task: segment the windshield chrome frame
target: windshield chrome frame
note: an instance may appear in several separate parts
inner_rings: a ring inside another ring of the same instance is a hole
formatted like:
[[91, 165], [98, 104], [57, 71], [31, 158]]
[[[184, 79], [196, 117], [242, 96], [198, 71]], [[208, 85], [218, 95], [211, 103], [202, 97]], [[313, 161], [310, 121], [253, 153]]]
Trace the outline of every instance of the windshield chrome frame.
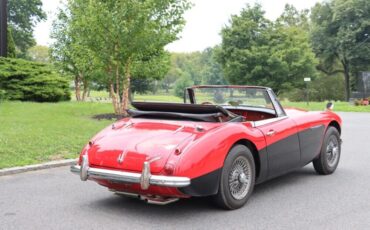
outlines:
[[184, 91], [184, 103], [187, 103], [186, 96], [188, 95], [190, 102], [190, 104], [196, 104], [194, 89], [201, 88], [233, 88], [258, 89], [265, 90], [270, 99], [271, 102], [276, 115], [276, 117], [286, 117], [286, 114], [283, 108], [277, 98], [277, 97], [271, 88], [266, 87], [252, 86], [234, 86], [226, 85], [228, 86], [220, 85], [214, 85], [210, 86], [195, 86], [187, 88]]

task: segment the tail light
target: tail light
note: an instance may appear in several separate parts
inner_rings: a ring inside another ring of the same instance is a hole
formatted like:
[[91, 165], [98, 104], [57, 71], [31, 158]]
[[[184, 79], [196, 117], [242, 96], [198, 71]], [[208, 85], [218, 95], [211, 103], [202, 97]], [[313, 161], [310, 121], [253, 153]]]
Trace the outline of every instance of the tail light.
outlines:
[[170, 175], [172, 175], [174, 172], [175, 168], [173, 164], [172, 163], [168, 163], [164, 166], [164, 170], [165, 174]]

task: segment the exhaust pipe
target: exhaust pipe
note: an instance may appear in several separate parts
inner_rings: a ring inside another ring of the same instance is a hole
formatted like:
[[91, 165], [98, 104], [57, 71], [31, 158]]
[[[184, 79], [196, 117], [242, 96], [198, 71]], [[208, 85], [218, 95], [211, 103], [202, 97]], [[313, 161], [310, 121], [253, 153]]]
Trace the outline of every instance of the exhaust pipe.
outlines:
[[172, 203], [173, 203], [179, 200], [178, 198], [166, 198], [157, 196], [155, 197], [144, 196], [140, 196], [140, 200], [141, 199], [145, 201], [149, 204], [160, 205], [166, 205]]
[[141, 195], [133, 193], [118, 191], [113, 189], [109, 189], [109, 190], [117, 195], [122, 196], [133, 198], [137, 198], [144, 201], [149, 204], [160, 205], [166, 205], [175, 202], [179, 200], [179, 198], [169, 198], [158, 196], [151, 196]]

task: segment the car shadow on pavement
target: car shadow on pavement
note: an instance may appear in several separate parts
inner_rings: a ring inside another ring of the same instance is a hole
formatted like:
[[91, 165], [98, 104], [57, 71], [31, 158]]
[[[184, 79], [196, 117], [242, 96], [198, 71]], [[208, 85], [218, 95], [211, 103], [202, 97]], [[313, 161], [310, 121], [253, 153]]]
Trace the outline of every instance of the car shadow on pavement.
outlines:
[[[215, 213], [224, 211], [215, 205], [214, 205], [211, 197], [206, 197], [200, 198], [196, 197], [188, 199], [181, 199], [174, 203], [162, 206], [149, 204], [143, 201], [138, 199], [119, 196], [111, 194], [113, 195], [107, 196], [107, 198], [96, 200], [89, 204], [89, 207], [95, 210], [99, 210], [108, 213], [120, 215], [125, 214], [123, 215], [135, 216], [139, 215], [142, 219], [146, 216], [151, 218], [154, 216], [157, 218], [167, 218], [172, 217], [181, 218], [185, 218], [195, 212], [200, 213], [205, 212], [209, 213], [210, 211]], [[294, 187], [298, 184], [304, 184], [306, 180], [311, 180], [317, 178], [316, 174], [313, 169], [309, 167], [303, 168], [285, 175], [268, 181], [256, 186], [249, 202], [244, 208], [248, 207], [250, 203], [252, 203], [262, 199], [266, 194], [270, 194], [278, 192], [290, 187]]]

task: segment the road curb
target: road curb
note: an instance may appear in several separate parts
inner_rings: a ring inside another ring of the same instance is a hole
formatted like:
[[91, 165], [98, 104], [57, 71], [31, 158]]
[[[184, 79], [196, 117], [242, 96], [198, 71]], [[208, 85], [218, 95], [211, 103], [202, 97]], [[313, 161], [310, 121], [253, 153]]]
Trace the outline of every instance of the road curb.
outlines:
[[68, 160], [53, 161], [45, 163], [32, 165], [25, 166], [19, 167], [14, 167], [10, 168], [0, 169], [0, 176], [10, 175], [15, 174], [22, 173], [30, 171], [34, 171], [44, 169], [59, 167], [64, 166], [72, 165], [76, 163], [77, 161], [77, 159], [66, 159]]

